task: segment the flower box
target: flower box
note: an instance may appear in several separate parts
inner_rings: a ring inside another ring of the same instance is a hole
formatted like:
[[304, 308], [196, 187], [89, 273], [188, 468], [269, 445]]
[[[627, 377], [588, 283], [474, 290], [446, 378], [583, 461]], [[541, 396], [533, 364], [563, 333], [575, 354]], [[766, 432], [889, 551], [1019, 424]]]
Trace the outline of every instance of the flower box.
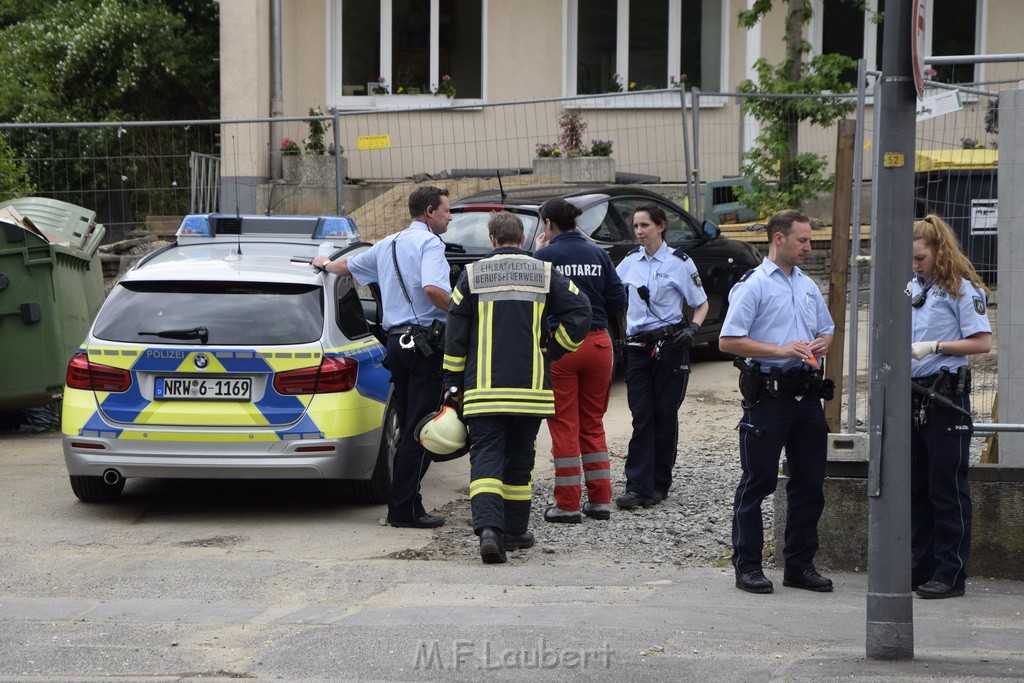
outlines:
[[615, 166], [613, 157], [592, 157], [553, 157], [535, 158], [532, 163], [534, 175], [547, 175], [558, 178], [564, 182], [575, 183], [615, 183]]
[[397, 94], [377, 95], [373, 97], [374, 106], [379, 110], [431, 109], [444, 108], [449, 108], [453, 106], [453, 99], [448, 97], [426, 93], [422, 94]]
[[[285, 183], [308, 187], [333, 187], [336, 183], [336, 177], [335, 156], [327, 155], [287, 155], [282, 157], [282, 174]], [[340, 157], [342, 178], [347, 177], [347, 157]]]

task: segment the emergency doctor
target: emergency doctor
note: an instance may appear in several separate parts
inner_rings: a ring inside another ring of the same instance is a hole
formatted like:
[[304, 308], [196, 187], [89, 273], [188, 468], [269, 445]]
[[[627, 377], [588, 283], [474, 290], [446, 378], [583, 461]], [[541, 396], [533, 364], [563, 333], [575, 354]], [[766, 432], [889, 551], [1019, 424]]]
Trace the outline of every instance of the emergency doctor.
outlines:
[[[666, 497], [672, 483], [672, 471], [677, 457], [679, 408], [684, 398], [690, 371], [689, 350], [710, 308], [696, 266], [682, 249], [671, 249], [665, 240], [667, 217], [663, 209], [656, 204], [640, 204], [633, 213], [633, 227], [640, 245], [619, 263], [617, 271], [628, 292], [626, 319], [627, 356], [626, 361], [627, 400], [632, 416], [632, 432], [625, 465], [626, 485], [624, 494], [616, 499], [616, 505], [623, 510], [656, 505]], [[687, 323], [683, 314], [683, 304], [693, 307], [693, 319]]]
[[387, 332], [386, 365], [391, 374], [400, 431], [393, 467], [391, 495], [388, 505], [387, 523], [395, 527], [432, 528], [444, 525], [444, 517], [427, 514], [418, 487], [432, 460], [412, 434], [422, 418], [438, 407], [442, 379], [443, 335], [428, 335], [446, 322], [451, 290], [448, 264], [445, 258], [445, 246], [439, 236], [445, 232], [451, 219], [448, 190], [430, 186], [420, 186], [410, 194], [408, 205], [412, 220], [407, 228], [380, 241], [366, 251], [336, 260], [318, 255], [312, 262], [314, 266], [341, 276], [352, 276], [362, 285], [377, 283], [381, 290], [383, 313], [382, 325]]
[[[543, 231], [538, 235], [534, 257], [552, 263], [554, 268], [571, 279], [589, 299], [592, 311], [590, 332], [578, 349], [551, 364], [550, 371], [556, 414], [548, 419], [555, 470], [554, 505], [544, 512], [545, 521], [557, 523], [580, 523], [583, 515], [600, 520], [608, 520], [611, 514], [612, 489], [609, 457], [603, 418], [608, 406], [613, 366], [613, 345], [608, 332], [609, 314], [618, 315], [626, 306], [625, 290], [608, 253], [584, 237], [576, 228], [576, 220], [582, 210], [561, 198], [552, 198], [538, 209]], [[581, 474], [587, 490], [587, 501], [581, 505]]]
[[951, 227], [936, 215], [930, 215], [913, 225], [913, 277], [908, 288], [912, 309], [912, 381], [947, 398], [955, 407], [943, 407], [916, 394], [912, 398], [911, 464], [912, 586], [920, 598], [944, 598], [964, 595], [971, 544], [972, 507], [968, 483], [969, 449], [973, 428], [970, 412], [971, 375], [966, 356], [990, 352], [992, 335], [987, 315], [987, 290], [971, 263], [962, 253]]

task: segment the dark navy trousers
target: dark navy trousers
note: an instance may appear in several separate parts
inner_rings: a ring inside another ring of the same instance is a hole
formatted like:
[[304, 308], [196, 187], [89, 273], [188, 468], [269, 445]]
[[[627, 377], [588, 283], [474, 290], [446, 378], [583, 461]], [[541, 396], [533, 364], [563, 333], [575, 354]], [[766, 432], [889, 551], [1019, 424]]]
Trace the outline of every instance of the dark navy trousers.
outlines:
[[741, 477], [735, 494], [732, 535], [734, 568], [740, 573], [761, 569], [764, 540], [762, 501], [776, 490], [781, 451], [785, 448], [789, 472], [787, 488], [787, 514], [783, 554], [786, 569], [798, 571], [814, 568], [813, 560], [818, 548], [817, 525], [824, 506], [823, 487], [827, 454], [827, 428], [820, 399], [807, 396], [802, 398], [765, 396], [752, 406], [744, 402], [743, 420], [738, 424]]
[[625, 466], [626, 490], [652, 498], [667, 492], [672, 485], [672, 471], [677, 457], [679, 409], [685, 395], [689, 377], [689, 351], [672, 349], [665, 345], [656, 359], [649, 348], [628, 348], [626, 369], [627, 399], [632, 416], [632, 434], [629, 444]]
[[428, 357], [413, 349], [402, 349], [399, 344], [400, 334], [388, 335], [386, 362], [391, 375], [394, 388], [393, 394], [400, 427], [400, 435], [393, 464], [391, 494], [388, 506], [388, 517], [389, 521], [410, 522], [426, 514], [420, 493], [419, 485], [431, 462], [430, 456], [413, 436], [414, 430], [422, 418], [439, 407], [442, 393], [442, 378], [441, 367], [444, 353], [437, 349]]
[[[912, 583], [918, 585], [933, 580], [959, 588], [965, 585], [967, 566], [971, 548], [972, 508], [968, 482], [969, 452], [973, 426], [971, 419], [948, 409], [933, 406], [927, 410], [929, 423], [925, 428], [911, 430], [911, 463]], [[970, 412], [969, 396], [950, 398], [955, 404]]]
[[470, 488], [471, 510], [474, 531], [478, 536], [484, 528], [490, 527], [511, 535], [521, 535], [527, 531], [532, 501], [532, 475], [536, 454], [536, 438], [543, 418], [526, 415], [498, 414], [465, 418], [471, 444], [470, 457], [471, 477]]

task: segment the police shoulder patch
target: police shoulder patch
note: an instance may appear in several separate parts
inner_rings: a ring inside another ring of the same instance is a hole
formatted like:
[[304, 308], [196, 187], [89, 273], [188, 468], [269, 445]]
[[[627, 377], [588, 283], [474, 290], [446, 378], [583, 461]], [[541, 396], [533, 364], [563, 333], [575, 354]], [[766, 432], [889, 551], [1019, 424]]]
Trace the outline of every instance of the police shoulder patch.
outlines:
[[702, 289], [702, 282], [699, 273], [695, 272], [690, 276], [695, 286]]
[[682, 247], [673, 250], [673, 255], [679, 258], [684, 261], [686, 261], [690, 258], [686, 252], [685, 252]]
[[986, 306], [984, 300], [980, 297], [975, 296], [973, 299], [974, 308], [976, 312], [980, 315], [984, 315], [986, 312]]
[[750, 269], [741, 276], [737, 282], [744, 282], [757, 270], [755, 268]]

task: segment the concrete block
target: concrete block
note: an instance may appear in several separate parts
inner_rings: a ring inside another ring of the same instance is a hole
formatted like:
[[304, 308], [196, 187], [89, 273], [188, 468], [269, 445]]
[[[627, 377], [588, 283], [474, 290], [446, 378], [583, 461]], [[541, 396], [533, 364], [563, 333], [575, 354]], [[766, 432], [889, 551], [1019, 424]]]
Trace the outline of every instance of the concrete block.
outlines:
[[832, 461], [868, 461], [869, 441], [867, 433], [851, 433], [849, 434], [829, 434], [827, 446], [827, 460]]
[[558, 178], [564, 182], [573, 183], [615, 183], [615, 167], [614, 160], [610, 157], [545, 157], [533, 159], [532, 166], [534, 175], [546, 175]]
[[[1019, 514], [1024, 507], [1024, 467], [1008, 467], [1001, 465], [979, 465], [971, 467], [970, 478], [973, 514], [972, 554], [968, 570], [969, 576], [1024, 580], [1024, 515]], [[827, 477], [824, 488], [825, 508], [818, 526], [820, 547], [815, 563], [820, 570], [865, 571], [868, 566], [868, 507], [866, 479], [857, 477]], [[776, 566], [781, 566], [787, 503], [785, 493], [788, 477], [781, 476], [775, 493], [773, 535]]]

